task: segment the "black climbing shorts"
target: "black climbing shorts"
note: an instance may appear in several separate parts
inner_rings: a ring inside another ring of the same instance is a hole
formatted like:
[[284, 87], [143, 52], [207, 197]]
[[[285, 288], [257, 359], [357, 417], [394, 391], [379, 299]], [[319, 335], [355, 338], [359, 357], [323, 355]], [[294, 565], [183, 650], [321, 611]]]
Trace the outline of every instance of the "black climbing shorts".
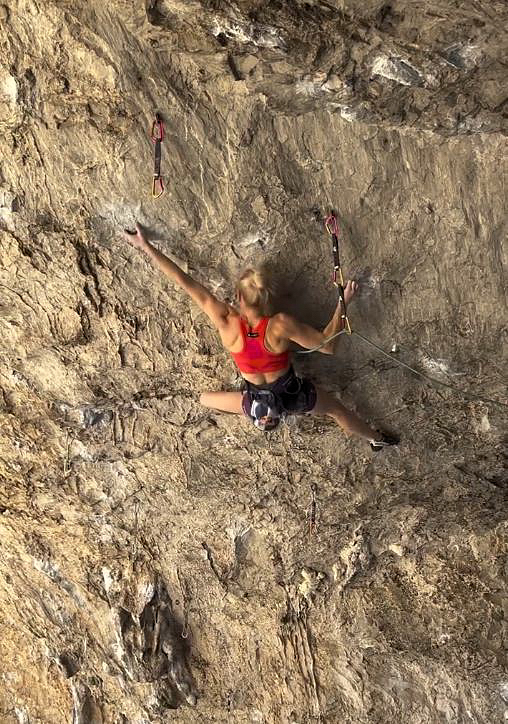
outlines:
[[269, 384], [258, 386], [246, 381], [246, 388], [242, 400], [242, 408], [245, 414], [250, 417], [252, 403], [256, 396], [256, 391], [268, 391], [272, 393], [279, 408], [282, 415], [293, 415], [311, 412], [314, 408], [316, 403], [317, 394], [315, 386], [309, 379], [297, 377], [292, 366], [288, 372], [274, 382]]

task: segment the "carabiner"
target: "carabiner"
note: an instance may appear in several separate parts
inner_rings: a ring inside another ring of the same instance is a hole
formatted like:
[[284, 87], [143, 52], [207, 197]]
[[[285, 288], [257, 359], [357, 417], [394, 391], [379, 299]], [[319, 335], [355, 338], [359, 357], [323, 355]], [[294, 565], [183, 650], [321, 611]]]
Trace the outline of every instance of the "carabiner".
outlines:
[[152, 197], [156, 199], [162, 196], [165, 190], [163, 180], [161, 176], [154, 176], [153, 180], [152, 189]]

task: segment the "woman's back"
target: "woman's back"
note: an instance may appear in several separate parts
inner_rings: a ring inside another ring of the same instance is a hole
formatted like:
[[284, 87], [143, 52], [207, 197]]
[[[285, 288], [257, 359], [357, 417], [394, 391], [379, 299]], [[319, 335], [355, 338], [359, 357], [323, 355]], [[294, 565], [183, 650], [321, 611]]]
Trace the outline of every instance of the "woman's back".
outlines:
[[[251, 326], [245, 318], [239, 317], [240, 336], [235, 342], [234, 346], [229, 350], [239, 370], [247, 378], [252, 375], [257, 378], [261, 375], [265, 378], [263, 381], [272, 381], [289, 369], [289, 354], [286, 341], [285, 349], [273, 350], [267, 342], [267, 330], [272, 318], [267, 316], [262, 318], [255, 324]], [[257, 380], [252, 379], [253, 384], [260, 384]], [[272, 379], [265, 379], [268, 374]]]

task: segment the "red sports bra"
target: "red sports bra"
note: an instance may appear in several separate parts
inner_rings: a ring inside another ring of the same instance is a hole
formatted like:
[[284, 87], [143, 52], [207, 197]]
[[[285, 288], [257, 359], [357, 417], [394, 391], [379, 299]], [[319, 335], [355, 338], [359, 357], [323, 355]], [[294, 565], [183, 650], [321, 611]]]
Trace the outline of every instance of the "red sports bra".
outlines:
[[278, 371], [289, 367], [289, 350], [278, 354], [269, 351], [265, 345], [265, 338], [266, 330], [270, 317], [263, 317], [255, 328], [250, 328], [242, 318], [240, 318], [240, 324], [244, 343], [243, 348], [240, 352], [231, 354], [239, 370], [244, 373], [249, 374], [264, 373]]

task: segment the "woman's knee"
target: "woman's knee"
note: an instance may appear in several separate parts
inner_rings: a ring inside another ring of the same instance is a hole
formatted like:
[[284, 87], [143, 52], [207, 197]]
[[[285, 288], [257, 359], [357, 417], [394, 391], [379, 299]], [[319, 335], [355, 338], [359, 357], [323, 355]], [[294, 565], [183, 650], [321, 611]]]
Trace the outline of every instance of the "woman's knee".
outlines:
[[312, 412], [316, 414], [326, 415], [330, 416], [347, 431], [349, 430], [349, 411], [335, 398], [330, 394], [319, 389], [318, 390], [316, 405]]
[[209, 407], [211, 406], [210, 401], [211, 403], [211, 393], [206, 391], [205, 392], [201, 392], [199, 398], [199, 403], [203, 406]]
[[319, 388], [316, 388], [316, 404], [312, 410], [312, 414], [322, 415], [326, 415], [333, 414], [336, 401], [330, 394]]

